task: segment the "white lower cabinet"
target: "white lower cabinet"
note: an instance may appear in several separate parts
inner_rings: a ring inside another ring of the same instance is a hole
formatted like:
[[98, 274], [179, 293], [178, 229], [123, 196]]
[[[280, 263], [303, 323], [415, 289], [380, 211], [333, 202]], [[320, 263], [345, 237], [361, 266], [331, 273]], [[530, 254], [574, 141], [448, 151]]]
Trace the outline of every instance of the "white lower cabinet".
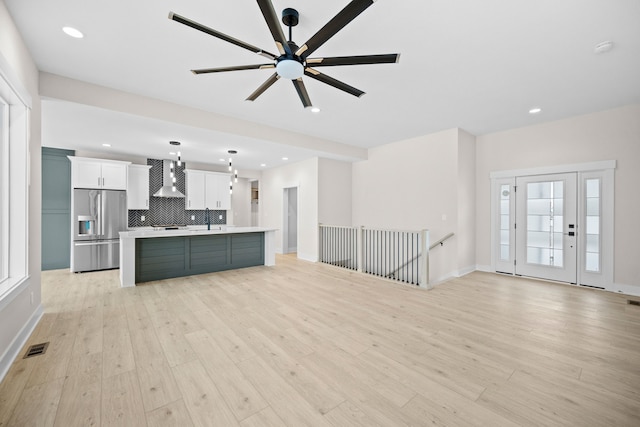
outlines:
[[213, 172], [194, 170], [185, 170], [186, 183], [185, 188], [185, 209], [190, 210], [202, 210], [206, 208], [213, 210], [229, 210], [231, 207], [231, 200], [229, 188], [230, 182], [230, 178], [229, 174]]
[[127, 209], [132, 210], [145, 210], [149, 209], [149, 171], [152, 166], [146, 165], [135, 165], [131, 164], [128, 168], [127, 197]]

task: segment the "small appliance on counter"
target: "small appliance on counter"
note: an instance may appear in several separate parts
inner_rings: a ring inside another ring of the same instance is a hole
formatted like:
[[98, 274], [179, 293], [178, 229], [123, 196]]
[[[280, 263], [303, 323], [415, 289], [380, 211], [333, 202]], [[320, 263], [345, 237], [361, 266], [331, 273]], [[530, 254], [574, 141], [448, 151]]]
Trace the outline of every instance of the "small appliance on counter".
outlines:
[[127, 231], [127, 215], [126, 190], [73, 189], [73, 203], [72, 222], [73, 235], [71, 244], [72, 250], [70, 267], [72, 272], [79, 272], [119, 268], [119, 231]]

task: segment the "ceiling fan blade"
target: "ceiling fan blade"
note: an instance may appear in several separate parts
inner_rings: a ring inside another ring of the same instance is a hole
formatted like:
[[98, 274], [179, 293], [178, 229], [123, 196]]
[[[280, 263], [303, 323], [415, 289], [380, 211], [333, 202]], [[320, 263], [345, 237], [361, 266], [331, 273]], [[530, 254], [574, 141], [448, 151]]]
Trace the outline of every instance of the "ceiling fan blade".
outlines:
[[214, 73], [232, 71], [249, 70], [258, 69], [262, 69], [275, 68], [275, 64], [256, 64], [254, 65], [234, 66], [228, 67], [212, 68], [191, 70], [192, 73], [197, 75], [202, 74]]
[[300, 78], [292, 80], [294, 86], [302, 102], [304, 107], [311, 107], [312, 105], [310, 98], [306, 90], [306, 88], [302, 79], [303, 78]]
[[365, 92], [353, 87], [333, 78], [326, 75], [312, 68], [308, 67], [304, 70], [304, 74], [319, 81], [329, 85], [346, 92], [357, 97], [361, 97]]
[[222, 33], [184, 17], [173, 12], [169, 12], [169, 19], [173, 20], [177, 22], [195, 29], [230, 43], [274, 60], [277, 56], [261, 49], [257, 47], [244, 42]]
[[277, 81], [280, 77], [277, 73], [274, 73], [274, 74], [249, 96], [246, 100], [250, 101], [254, 101], [264, 92]]
[[378, 55], [346, 56], [342, 57], [312, 58], [307, 58], [306, 63], [311, 66], [315, 67], [328, 66], [357, 65], [371, 64], [392, 63], [397, 63], [399, 60], [400, 54], [380, 54]]
[[373, 4], [375, 0], [352, 0], [348, 5], [333, 18], [294, 53], [304, 59], [322, 45], [366, 9]]
[[281, 54], [286, 54], [290, 55], [292, 53], [279, 21], [276, 13], [270, 0], [256, 0], [260, 8], [264, 18], [267, 24], [278, 49]]

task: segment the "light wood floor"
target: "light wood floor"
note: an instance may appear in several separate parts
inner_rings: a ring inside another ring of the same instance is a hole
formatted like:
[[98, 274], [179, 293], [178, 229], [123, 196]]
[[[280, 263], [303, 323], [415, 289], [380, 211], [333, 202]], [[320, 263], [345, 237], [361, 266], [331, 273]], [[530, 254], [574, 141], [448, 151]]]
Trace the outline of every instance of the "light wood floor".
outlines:
[[261, 267], [151, 283], [127, 289], [119, 288], [117, 271], [74, 274], [62, 270], [42, 273], [44, 315], [28, 343], [51, 342], [45, 355], [16, 360], [0, 387], [0, 426], [268, 426], [543, 426], [640, 426], [640, 307], [629, 305], [625, 296], [574, 287], [476, 272], [427, 292], [331, 267], [280, 256], [275, 267]]

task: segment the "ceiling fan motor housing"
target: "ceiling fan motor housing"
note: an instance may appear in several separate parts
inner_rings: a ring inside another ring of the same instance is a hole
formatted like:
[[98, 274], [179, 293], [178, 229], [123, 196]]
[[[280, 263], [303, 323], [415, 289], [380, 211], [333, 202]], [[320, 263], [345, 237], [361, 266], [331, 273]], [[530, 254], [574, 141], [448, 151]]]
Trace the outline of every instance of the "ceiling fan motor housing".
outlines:
[[282, 13], [282, 21], [286, 26], [291, 27], [296, 26], [299, 22], [299, 15], [298, 11], [292, 8], [285, 8]]

